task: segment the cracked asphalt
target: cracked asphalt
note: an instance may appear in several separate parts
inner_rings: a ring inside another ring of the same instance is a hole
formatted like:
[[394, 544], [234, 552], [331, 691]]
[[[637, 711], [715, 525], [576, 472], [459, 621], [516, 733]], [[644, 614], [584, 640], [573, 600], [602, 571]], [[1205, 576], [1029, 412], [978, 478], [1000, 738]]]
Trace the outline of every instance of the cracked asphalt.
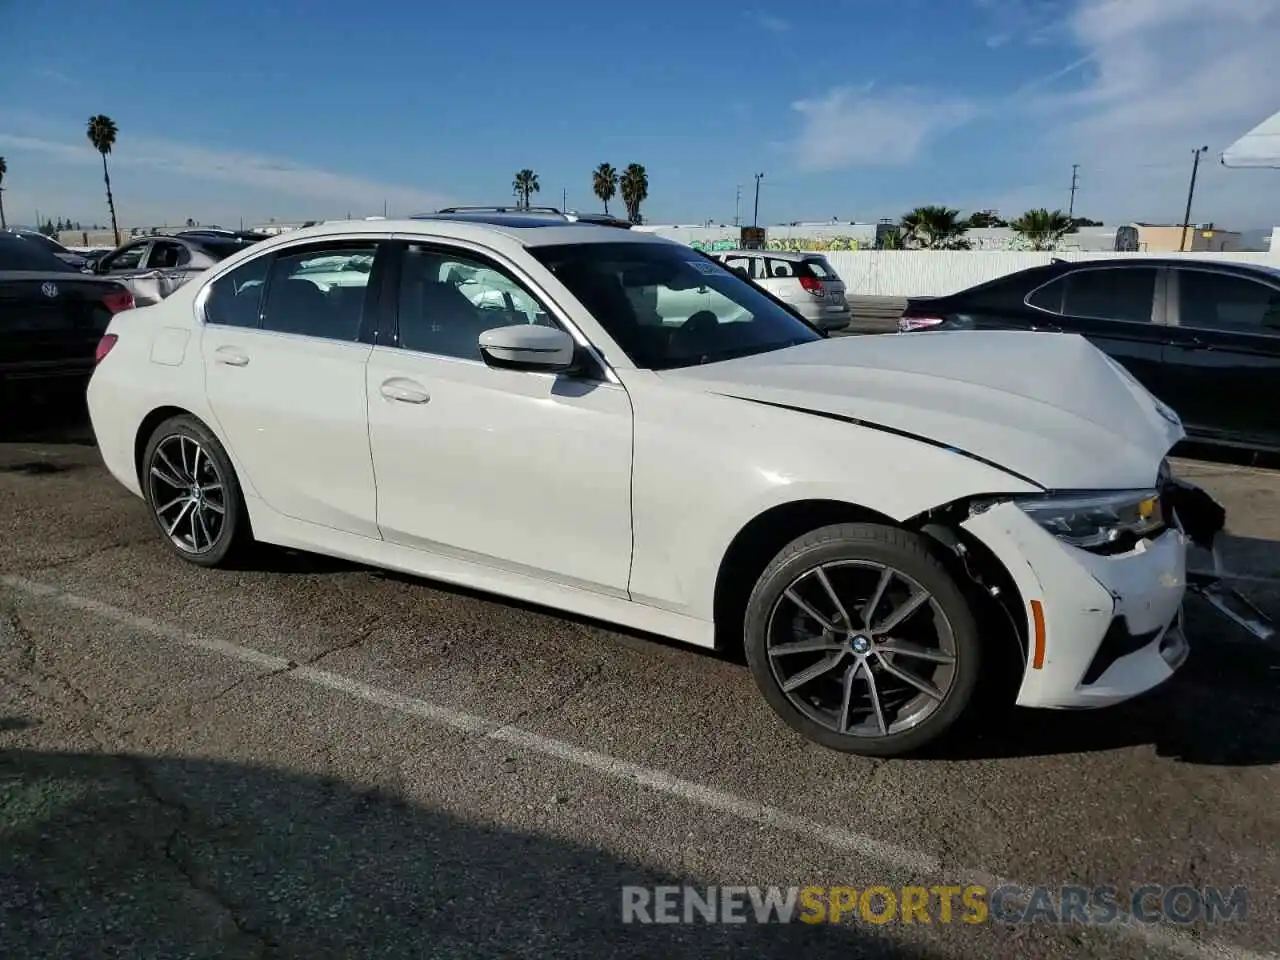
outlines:
[[[201, 571], [172, 558], [154, 534], [142, 505], [107, 476], [83, 426], [54, 420], [0, 445], [0, 955], [7, 957], [875, 957], [920, 958], [1262, 956], [1280, 947], [1277, 769], [1280, 758], [1280, 646], [1260, 644], [1193, 603], [1188, 614], [1194, 654], [1172, 683], [1143, 700], [1095, 713], [1023, 713], [990, 706], [969, 735], [927, 759], [878, 761], [842, 756], [805, 743], [774, 719], [737, 661], [429, 583], [300, 554], [267, 549], [238, 571]], [[1246, 886], [1248, 915], [1219, 925], [1117, 927], [948, 923], [734, 924], [622, 924], [623, 885], [959, 885], [997, 878], [1030, 884]], [[1218, 495], [1229, 509], [1228, 565], [1253, 577], [1244, 592], [1280, 619], [1280, 475], [1268, 470], [1181, 460], [1178, 470]]]

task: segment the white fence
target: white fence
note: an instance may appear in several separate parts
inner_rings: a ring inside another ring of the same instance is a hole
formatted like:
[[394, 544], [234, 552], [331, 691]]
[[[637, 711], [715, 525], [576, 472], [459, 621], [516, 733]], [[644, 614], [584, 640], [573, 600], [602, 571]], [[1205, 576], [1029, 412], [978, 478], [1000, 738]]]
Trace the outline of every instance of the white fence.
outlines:
[[822, 253], [844, 281], [850, 296], [906, 297], [944, 295], [1026, 268], [1048, 263], [1054, 258], [1077, 260], [1120, 257], [1141, 259], [1159, 256], [1200, 260], [1253, 263], [1280, 268], [1280, 254], [1250, 252], [1165, 254], [1127, 253], [961, 251], [926, 251], [830, 251]]

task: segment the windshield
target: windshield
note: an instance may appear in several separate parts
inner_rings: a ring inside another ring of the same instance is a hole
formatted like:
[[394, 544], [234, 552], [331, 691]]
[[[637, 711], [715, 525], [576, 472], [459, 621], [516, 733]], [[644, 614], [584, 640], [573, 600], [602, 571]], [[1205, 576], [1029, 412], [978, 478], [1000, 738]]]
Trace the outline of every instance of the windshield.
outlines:
[[821, 335], [757, 288], [720, 264], [676, 243], [631, 243], [623, 242], [534, 246], [529, 251], [564, 284], [639, 367], [656, 370], [713, 362], [776, 350], [821, 339]]
[[25, 238], [11, 235], [0, 235], [0, 270], [12, 271], [67, 272], [78, 272], [75, 268], [48, 251], [44, 246], [31, 242]]

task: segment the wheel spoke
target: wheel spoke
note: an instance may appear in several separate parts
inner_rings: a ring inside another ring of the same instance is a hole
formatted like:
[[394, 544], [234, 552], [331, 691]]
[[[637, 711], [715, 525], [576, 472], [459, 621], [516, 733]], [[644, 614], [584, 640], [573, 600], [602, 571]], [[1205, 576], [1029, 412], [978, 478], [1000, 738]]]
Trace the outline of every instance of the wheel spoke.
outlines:
[[158, 448], [156, 452], [156, 458], [162, 462], [169, 475], [168, 479], [153, 464], [152, 471], [167, 483], [180, 487], [189, 486], [185, 479], [184, 471], [175, 467], [162, 448]]
[[214, 483], [201, 484], [200, 487], [201, 492], [206, 494], [215, 491], [222, 492], [222, 484], [219, 482], [212, 482]]
[[864, 659], [861, 663], [861, 668], [867, 687], [877, 725], [878, 733], [883, 736], [888, 734], [888, 730], [883, 711], [883, 707], [879, 695], [878, 688], [869, 659]]
[[194, 451], [191, 475], [193, 482], [199, 483], [200, 458], [203, 452], [200, 444], [194, 444]]
[[842, 698], [838, 723], [839, 733], [847, 733], [849, 726], [849, 712], [851, 701], [853, 683], [860, 666], [860, 662], [853, 662], [845, 671], [842, 684]]
[[186, 503], [176, 516], [173, 521], [165, 531], [171, 538], [178, 526], [194, 505], [194, 500], [188, 499]]
[[838, 622], [847, 628], [852, 627], [852, 623], [847, 612], [832, 585], [823, 567], [818, 567], [814, 573], [830, 599], [838, 618]]
[[167, 512], [171, 509], [179, 504], [191, 500], [189, 496], [184, 494], [155, 509], [158, 514], [162, 514]]
[[810, 639], [776, 645], [769, 649], [770, 656], [775, 657], [798, 653], [817, 652], [843, 650], [843, 645], [838, 642], [821, 637], [816, 637]]
[[785, 592], [785, 596], [816, 622], [825, 630], [832, 632], [838, 632], [838, 628], [800, 596], [793, 588], [788, 588]]
[[894, 629], [901, 624], [914, 613], [930, 599], [930, 595], [926, 590], [920, 589], [915, 592], [904, 602], [892, 611], [882, 623], [872, 629], [875, 634], [882, 634]]
[[193, 533], [193, 542], [196, 541], [195, 532], [197, 528], [202, 532], [206, 546], [211, 546], [214, 539], [210, 532], [205, 520], [205, 515], [203, 505], [198, 505], [194, 512]]
[[919, 690], [931, 698], [940, 702], [943, 698], [943, 693], [930, 683], [911, 672], [895, 665], [882, 656], [878, 655], [879, 664], [889, 673]]
[[225, 514], [225, 509], [223, 505], [207, 499], [203, 501], [203, 506], [220, 515]]
[[789, 692], [834, 669], [841, 661], [844, 655], [843, 651], [837, 651], [789, 678], [783, 686], [784, 692]]
[[954, 663], [956, 659], [954, 655], [942, 650], [936, 650], [902, 641], [892, 639], [879, 645], [878, 649], [881, 654], [893, 654], [905, 657], [919, 659], [941, 664], [947, 664]]
[[878, 608], [893, 577], [893, 569], [886, 567], [880, 577], [874, 593], [863, 609], [862, 615], [864, 627], [870, 631], [873, 627], [875, 610]]

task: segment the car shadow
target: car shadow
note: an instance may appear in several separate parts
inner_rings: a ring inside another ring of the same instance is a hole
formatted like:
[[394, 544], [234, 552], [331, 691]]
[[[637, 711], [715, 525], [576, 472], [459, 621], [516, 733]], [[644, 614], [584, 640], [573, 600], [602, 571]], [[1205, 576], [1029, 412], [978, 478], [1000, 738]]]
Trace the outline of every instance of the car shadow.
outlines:
[[0, 859], [0, 927], [7, 956], [179, 956], [335, 958], [342, 957], [623, 957], [894, 958], [924, 960], [937, 955], [893, 943], [861, 923], [623, 924], [622, 887], [716, 883], [705, 878], [669, 875], [617, 854], [563, 837], [564, 828], [531, 834], [407, 802], [399, 795], [323, 777], [258, 766], [175, 757], [47, 752], [0, 750], [0, 817], [5, 853]]

